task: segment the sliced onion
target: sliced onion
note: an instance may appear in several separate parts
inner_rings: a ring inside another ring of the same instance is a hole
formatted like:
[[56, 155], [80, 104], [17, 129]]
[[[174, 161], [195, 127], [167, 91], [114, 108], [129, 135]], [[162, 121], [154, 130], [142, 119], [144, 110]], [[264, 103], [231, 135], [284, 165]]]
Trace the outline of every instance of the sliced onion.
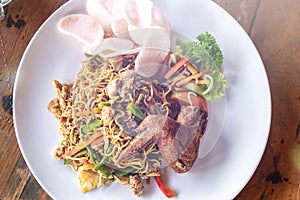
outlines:
[[204, 95], [208, 94], [211, 90], [213, 86], [214, 83], [213, 78], [211, 75], [207, 74], [205, 74], [204, 77], [210, 80], [209, 83], [207, 90], [204, 91], [203, 94]]

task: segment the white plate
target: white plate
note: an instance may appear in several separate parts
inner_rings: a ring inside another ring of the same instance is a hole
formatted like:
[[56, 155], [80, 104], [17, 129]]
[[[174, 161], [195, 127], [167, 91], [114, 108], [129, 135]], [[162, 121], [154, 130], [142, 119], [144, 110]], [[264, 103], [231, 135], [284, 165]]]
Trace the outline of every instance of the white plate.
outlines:
[[[265, 148], [269, 133], [271, 117], [271, 100], [268, 80], [260, 57], [255, 47], [248, 36], [236, 21], [226, 12], [210, 0], [190, 0], [183, 3], [179, 0], [155, 0], [155, 5], [162, 8], [172, 20], [172, 24], [175, 30], [193, 38], [199, 33], [209, 31], [216, 37], [224, 55], [224, 72], [229, 84], [226, 93], [226, 115], [222, 134], [214, 149], [204, 158], [197, 161], [194, 167], [189, 173], [178, 175], [168, 171], [168, 185], [179, 193], [177, 199], [183, 200], [187, 199], [192, 200], [200, 199], [211, 200], [233, 199], [242, 189], [253, 174], [259, 163]], [[58, 133], [58, 122], [47, 110], [48, 101], [55, 96], [55, 91], [51, 84], [53, 79], [68, 82], [74, 80], [75, 75], [80, 66], [80, 62], [84, 57], [81, 51], [81, 45], [69, 37], [60, 34], [57, 30], [58, 20], [69, 13], [84, 13], [85, 0], [77, 0], [68, 2], [53, 14], [36, 33], [25, 52], [20, 64], [14, 89], [13, 109], [16, 134], [20, 148], [28, 166], [38, 181], [51, 197], [58, 200], [69, 199], [76, 200], [91, 199], [135, 199], [129, 188], [116, 183], [82, 195], [76, 176], [72, 170], [53, 158], [52, 153], [61, 137]], [[165, 199], [164, 195], [159, 191], [152, 180], [150, 186], [146, 186], [145, 195], [139, 199]]]

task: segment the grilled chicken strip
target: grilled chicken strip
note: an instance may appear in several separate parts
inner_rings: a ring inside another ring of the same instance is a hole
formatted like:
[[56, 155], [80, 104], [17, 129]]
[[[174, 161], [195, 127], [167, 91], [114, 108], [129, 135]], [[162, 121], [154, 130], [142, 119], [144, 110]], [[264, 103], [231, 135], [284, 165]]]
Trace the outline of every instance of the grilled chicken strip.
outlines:
[[198, 153], [200, 140], [205, 131], [207, 122], [207, 113], [194, 106], [184, 106], [179, 114], [177, 122], [170, 117], [163, 115], [150, 115], [145, 118], [141, 124], [137, 127], [135, 131], [137, 135], [125, 149], [121, 154], [119, 160], [123, 161], [128, 158], [135, 156], [152, 143], [155, 142], [159, 149], [163, 158], [176, 173], [184, 173], [190, 170], [198, 156]]
[[[184, 152], [179, 157], [176, 161], [168, 165], [177, 173], [184, 173], [190, 170], [192, 167], [195, 161], [198, 157], [199, 147], [200, 140], [203, 135], [205, 132], [207, 124], [207, 116], [208, 118], [207, 112], [203, 111], [197, 107], [193, 106], [187, 106], [182, 108], [181, 112], [179, 114], [177, 121], [181, 123], [182, 125], [186, 126], [193, 125], [191, 126], [195, 128], [192, 130], [197, 132], [193, 132], [192, 135], [193, 136], [191, 143], [186, 143], [187, 147]], [[184, 140], [185, 137], [191, 137], [191, 133], [189, 134], [185, 133], [187, 134], [183, 134], [181, 140]]]

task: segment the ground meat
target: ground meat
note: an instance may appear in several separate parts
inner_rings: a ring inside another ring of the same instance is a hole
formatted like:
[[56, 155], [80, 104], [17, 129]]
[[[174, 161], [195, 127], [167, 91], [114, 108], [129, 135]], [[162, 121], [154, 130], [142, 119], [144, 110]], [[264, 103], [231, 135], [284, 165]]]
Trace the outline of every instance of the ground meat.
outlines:
[[[59, 119], [59, 129], [61, 133], [64, 138], [58, 145], [54, 152], [54, 157], [58, 159], [63, 159], [63, 156], [70, 145], [75, 144], [79, 141], [79, 136], [74, 128], [74, 126], [72, 116], [72, 84], [63, 84], [58, 81], [54, 80], [53, 84], [56, 90], [57, 96], [57, 97], [50, 101], [48, 105], [48, 109], [54, 116], [55, 117]], [[72, 133], [73, 137], [69, 137]]]
[[68, 117], [71, 116], [72, 111], [71, 110], [72, 98], [71, 87], [72, 89], [72, 84], [62, 84], [56, 80], [55, 81], [54, 79], [53, 84], [56, 90], [57, 96], [57, 98], [52, 99], [48, 105], [48, 109], [56, 118], [60, 118], [62, 116]]
[[52, 99], [48, 105], [48, 110], [53, 114], [55, 118], [60, 118], [61, 114], [62, 116], [62, 111], [60, 106], [58, 98], [53, 98], [55, 99]]
[[54, 157], [57, 159], [61, 159], [59, 160], [63, 159], [63, 156], [66, 152], [69, 145], [70, 145], [68, 141], [64, 140], [62, 140], [58, 145], [56, 149], [54, 151]]
[[141, 196], [144, 190], [143, 182], [142, 178], [138, 175], [132, 175], [134, 176], [130, 176], [129, 183], [132, 191], [134, 195], [139, 196], [137, 197]]

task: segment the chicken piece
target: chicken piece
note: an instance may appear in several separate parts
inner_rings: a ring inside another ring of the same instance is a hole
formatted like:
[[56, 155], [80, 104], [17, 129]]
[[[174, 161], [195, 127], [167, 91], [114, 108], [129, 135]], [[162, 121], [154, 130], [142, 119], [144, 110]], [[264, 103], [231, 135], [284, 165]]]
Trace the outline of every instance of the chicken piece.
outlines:
[[191, 126], [195, 124], [199, 119], [200, 111], [199, 107], [193, 106], [183, 106], [182, 105], [181, 110], [177, 118], [177, 121], [181, 123], [182, 125]]
[[[198, 153], [200, 140], [205, 131], [207, 122], [207, 113], [196, 109], [187, 108], [184, 108], [196, 113], [184, 119], [180, 118], [184, 124], [174, 120], [167, 116], [161, 115], [151, 115], [146, 117], [135, 131], [137, 135], [126, 148], [122, 152], [119, 159], [122, 163], [126, 158], [135, 156], [150, 144], [154, 142], [157, 144], [163, 158], [176, 173], [184, 173], [190, 170], [198, 156]], [[191, 117], [192, 116], [199, 119], [191, 125], [186, 124], [191, 124], [188, 120], [192, 121], [196, 120]], [[184, 109], [182, 112], [186, 112]]]
[[58, 98], [53, 98], [55, 99], [52, 99], [48, 105], [48, 110], [53, 114], [55, 118], [60, 118], [62, 114], [61, 108], [59, 102]]
[[68, 103], [68, 98], [70, 95], [70, 89], [67, 84], [61, 84], [59, 81], [55, 80], [54, 79], [53, 84], [56, 90], [57, 98], [51, 100], [49, 104], [48, 105], [48, 110], [57, 118], [61, 118], [61, 117], [66, 109], [66, 107]]
[[92, 50], [97, 48], [100, 45], [104, 38], [104, 32], [102, 26], [97, 20], [92, 17], [88, 15], [82, 14], [72, 14], [66, 16], [60, 20], [58, 26], [58, 30], [67, 35], [71, 36], [75, 38], [81, 42], [88, 48]]
[[134, 80], [135, 75], [135, 71], [133, 70], [128, 70], [121, 73], [120, 74], [120, 86], [122, 86], [118, 89], [118, 93], [123, 100], [129, 102], [130, 100], [130, 96], [128, 95], [132, 94], [132, 91], [133, 87], [132, 87]]
[[107, 95], [110, 97], [108, 98], [112, 98], [118, 94], [118, 89], [120, 86], [119, 87], [120, 83], [120, 80], [117, 78], [114, 79], [108, 84], [106, 89], [107, 93]]
[[151, 115], [146, 117], [143, 121], [136, 129], [133, 134], [136, 134], [136, 136], [130, 143], [121, 153], [119, 159], [122, 163], [126, 158], [135, 156], [153, 142], [155, 141], [155, 136], [157, 131], [158, 132], [162, 129], [163, 125], [157, 120], [153, 120], [158, 118], [154, 115]]
[[[120, 156], [120, 161], [127, 159], [127, 158], [137, 156], [141, 151], [154, 142], [157, 144], [163, 158], [168, 164], [175, 162], [186, 148], [191, 144], [192, 136], [185, 137], [185, 134], [190, 134], [191, 130], [189, 128], [182, 126], [174, 120], [166, 116], [162, 115], [150, 115], [145, 118], [136, 130], [137, 135], [131, 142], [123, 151]], [[179, 137], [177, 135], [183, 135]]]
[[127, 70], [129, 71], [125, 71], [121, 73], [120, 74], [120, 81], [124, 82], [128, 80], [129, 79], [130, 80], [134, 79], [135, 72], [133, 71], [135, 70]]
[[[166, 116], [168, 123], [165, 123], [165, 131], [160, 132], [156, 137], [156, 141], [160, 151], [163, 158], [175, 172], [179, 173], [183, 173], [189, 171], [193, 165], [198, 156], [198, 149], [194, 148], [194, 145], [197, 143], [199, 147], [200, 138], [202, 137], [202, 133], [198, 131], [198, 125], [192, 126], [187, 126], [183, 125], [176, 121]], [[184, 164], [182, 168], [175, 167], [173, 163], [177, 162]], [[185, 159], [185, 156], [189, 156], [188, 159]]]
[[[180, 155], [178, 159], [168, 165], [177, 173], [184, 173], [190, 170], [198, 157], [200, 140], [203, 135], [205, 132], [207, 124], [207, 112], [201, 112], [200, 117], [199, 115], [198, 122], [193, 126], [195, 132], [191, 135], [195, 134], [195, 136], [191, 139], [193, 140], [187, 143], [190, 145], [186, 146], [187, 148]], [[178, 140], [183, 140], [184, 138], [189, 136], [183, 134], [181, 138]]]
[[129, 182], [130, 186], [133, 193], [135, 195], [139, 197], [141, 196], [144, 190], [143, 182], [142, 178], [138, 175], [132, 175], [131, 177], [130, 175]]
[[[54, 157], [57, 159], [63, 159], [63, 155], [66, 151], [69, 146], [77, 142], [79, 138], [78, 139], [78, 134], [75, 130], [74, 128], [74, 124], [72, 120], [72, 94], [71, 87], [72, 89], [72, 84], [63, 84], [56, 80], [55, 81], [54, 79], [53, 84], [56, 90], [57, 96], [58, 97], [52, 100], [51, 100], [49, 104], [48, 105], [48, 109], [55, 117], [59, 119], [59, 129], [61, 133], [64, 138], [64, 140], [60, 142], [54, 152]], [[69, 136], [70, 134], [74, 134], [74, 141], [69, 141]]]
[[109, 123], [111, 123], [114, 119], [115, 112], [112, 107], [108, 106], [104, 106], [102, 109], [101, 115], [101, 119], [102, 119], [104, 125], [109, 125]]
[[119, 78], [115, 78], [107, 85], [106, 89], [107, 95], [111, 98], [112, 98], [118, 95], [122, 98], [128, 101], [130, 100], [129, 94], [131, 94], [132, 86], [134, 80], [134, 76], [135, 74], [134, 70], [129, 70], [121, 73]]
[[73, 85], [74, 84], [63, 84], [55, 80], [54, 79], [53, 84], [56, 90], [57, 96], [58, 97], [52, 100], [51, 100], [49, 104], [48, 105], [48, 109], [55, 117], [59, 119], [60, 124], [60, 128], [59, 128], [63, 136], [67, 136], [72, 132], [74, 132], [74, 128], [73, 130], [74, 125], [72, 119], [72, 93], [71, 89]]

